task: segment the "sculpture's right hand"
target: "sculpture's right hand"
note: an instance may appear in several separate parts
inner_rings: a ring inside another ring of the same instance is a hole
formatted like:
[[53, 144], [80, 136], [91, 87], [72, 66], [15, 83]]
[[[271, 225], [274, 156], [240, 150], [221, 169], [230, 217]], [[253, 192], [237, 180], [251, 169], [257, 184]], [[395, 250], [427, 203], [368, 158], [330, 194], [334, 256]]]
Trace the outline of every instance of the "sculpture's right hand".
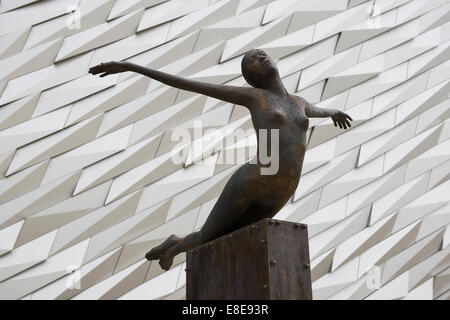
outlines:
[[111, 62], [101, 63], [89, 69], [88, 72], [94, 75], [101, 73], [99, 77], [103, 77], [107, 75], [112, 74], [128, 71], [127, 64], [126, 62], [119, 61], [109, 61]]

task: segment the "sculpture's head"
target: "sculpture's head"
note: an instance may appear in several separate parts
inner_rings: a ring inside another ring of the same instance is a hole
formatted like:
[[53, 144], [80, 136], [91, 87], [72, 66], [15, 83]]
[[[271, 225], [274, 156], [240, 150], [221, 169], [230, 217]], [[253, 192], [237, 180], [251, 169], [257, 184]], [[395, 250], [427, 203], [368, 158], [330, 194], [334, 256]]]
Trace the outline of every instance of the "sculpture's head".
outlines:
[[265, 89], [265, 83], [267, 83], [270, 78], [279, 76], [278, 70], [275, 63], [273, 61], [263, 50], [257, 49], [250, 49], [244, 56], [241, 62], [242, 73], [246, 81], [252, 86], [258, 88]]

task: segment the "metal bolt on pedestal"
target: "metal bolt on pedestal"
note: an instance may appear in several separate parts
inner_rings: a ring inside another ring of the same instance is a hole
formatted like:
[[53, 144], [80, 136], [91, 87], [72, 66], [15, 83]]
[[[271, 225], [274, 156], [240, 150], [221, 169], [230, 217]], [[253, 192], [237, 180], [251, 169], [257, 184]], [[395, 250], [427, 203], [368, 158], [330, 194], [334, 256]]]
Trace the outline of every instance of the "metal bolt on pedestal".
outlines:
[[295, 223], [294, 226], [294, 228], [297, 228], [295, 229], [300, 228], [302, 230], [306, 229], [306, 225], [298, 223]]

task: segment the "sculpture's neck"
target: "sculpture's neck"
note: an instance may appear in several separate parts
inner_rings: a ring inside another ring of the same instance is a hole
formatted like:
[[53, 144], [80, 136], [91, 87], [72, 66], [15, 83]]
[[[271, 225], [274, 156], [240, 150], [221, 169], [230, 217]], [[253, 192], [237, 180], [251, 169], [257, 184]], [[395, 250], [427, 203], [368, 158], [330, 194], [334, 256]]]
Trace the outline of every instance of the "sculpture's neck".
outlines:
[[266, 89], [273, 92], [279, 96], [283, 98], [284, 98], [290, 95], [289, 94], [287, 90], [281, 80], [279, 76], [277, 74], [277, 76], [270, 78], [265, 81], [266, 85]]

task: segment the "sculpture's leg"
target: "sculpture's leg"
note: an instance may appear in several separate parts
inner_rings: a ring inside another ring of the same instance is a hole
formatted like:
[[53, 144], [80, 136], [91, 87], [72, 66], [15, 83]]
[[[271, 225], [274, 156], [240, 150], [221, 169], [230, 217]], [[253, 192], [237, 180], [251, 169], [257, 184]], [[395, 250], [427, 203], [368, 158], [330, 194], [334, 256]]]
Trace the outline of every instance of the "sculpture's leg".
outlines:
[[153, 248], [148, 252], [147, 252], [145, 256], [147, 260], [156, 260], [160, 259], [160, 258], [164, 252], [179, 241], [180, 241], [180, 238], [173, 234], [173, 235], [169, 236], [163, 243]]
[[183, 238], [177, 238], [177, 242], [168, 249], [161, 255], [159, 263], [161, 267], [165, 270], [169, 270], [173, 262], [174, 257], [179, 253], [190, 249], [202, 243], [201, 236], [201, 232], [197, 231], [189, 234]]
[[259, 203], [253, 203], [246, 209], [245, 214], [241, 215], [236, 222], [233, 228], [230, 232], [260, 221], [265, 218], [271, 218], [278, 212], [280, 208], [278, 207], [266, 205]]
[[[231, 231], [237, 220], [243, 213], [248, 205], [245, 201], [227, 200], [225, 202], [226, 194], [224, 197], [220, 197], [201, 229], [201, 230], [192, 233], [183, 238], [177, 238], [172, 243], [174, 244], [162, 253], [159, 263], [164, 270], [168, 270], [173, 262], [173, 258], [178, 254], [193, 248], [207, 242]], [[169, 239], [165, 241], [170, 241]]]
[[251, 198], [246, 196], [248, 185], [240, 179], [246, 178], [246, 166], [244, 165], [231, 177], [200, 231], [194, 232], [181, 239], [174, 235], [170, 236], [166, 241], [159, 246], [151, 250], [145, 257], [150, 260], [160, 259], [160, 264], [163, 269], [168, 270], [173, 262], [173, 258], [178, 254], [221, 236], [231, 231], [239, 219], [251, 204]]
[[146, 255], [147, 259], [152, 260], [160, 259], [160, 265], [164, 270], [168, 270], [172, 264], [175, 256], [180, 253], [186, 251], [222, 235], [263, 219], [263, 218], [272, 217], [278, 210], [271, 207], [255, 203], [247, 204], [245, 209], [242, 205], [242, 202], [229, 203], [229, 208], [235, 208], [228, 212], [221, 208], [221, 203], [228, 203], [225, 201], [219, 201], [219, 199], [201, 230], [190, 234], [183, 238], [172, 235], [160, 245], [154, 248]]
[[[173, 262], [173, 258], [178, 254], [193, 248], [197, 246], [252, 223], [255, 223], [260, 220], [267, 217], [272, 217], [278, 210], [272, 207], [254, 203], [239, 202], [229, 203], [227, 207], [231, 208], [231, 212], [221, 208], [222, 200], [219, 205], [214, 207], [210, 215], [200, 231], [191, 233], [184, 238], [179, 238], [173, 235], [175, 239], [172, 246], [164, 252], [160, 259], [160, 264], [163, 269], [168, 270]], [[239, 205], [243, 203], [246, 203], [245, 207]], [[169, 239], [165, 241], [171, 241]]]
[[[219, 220], [215, 216], [221, 214], [213, 209], [207, 221], [201, 231], [191, 233], [184, 238], [180, 238], [173, 234], [166, 239], [163, 243], [149, 251], [146, 255], [147, 260], [155, 260], [160, 259], [163, 254], [170, 248], [183, 241], [178, 247], [179, 252], [183, 252], [199, 245], [207, 241], [219, 237], [218, 232], [210, 222]], [[264, 218], [270, 218], [274, 216], [278, 210], [277, 208], [263, 205], [256, 203], [252, 203], [246, 208], [244, 213], [240, 215], [236, 215], [237, 217], [233, 227], [228, 229], [227, 232], [231, 232], [235, 230], [253, 223], [255, 223]], [[236, 206], [234, 210], [238, 209]]]

